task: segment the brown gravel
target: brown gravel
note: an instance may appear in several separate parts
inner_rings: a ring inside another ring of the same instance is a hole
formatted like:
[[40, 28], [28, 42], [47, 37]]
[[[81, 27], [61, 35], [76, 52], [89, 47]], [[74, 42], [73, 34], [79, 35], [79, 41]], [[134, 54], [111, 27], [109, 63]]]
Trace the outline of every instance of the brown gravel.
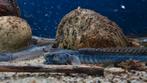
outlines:
[[[116, 72], [114, 73], [105, 73], [104, 76], [91, 75], [81, 74], [68, 74], [68, 75], [61, 73], [19, 73], [13, 72], [10, 73], [6, 72], [0, 73], [0, 83], [147, 83], [147, 72], [145, 71], [132, 70], [128, 71], [126, 69], [124, 73], [124, 69], [111, 67], [108, 67], [104, 70], [116, 70], [110, 72]], [[41, 63], [43, 62], [43, 58], [41, 57], [33, 60], [23, 61], [22, 61], [18, 63], [20, 64], [26, 64], [37, 63], [35, 64]], [[17, 63], [19, 62], [13, 62], [13, 63]], [[115, 73], [117, 72], [122, 72], [120, 73]], [[118, 70], [120, 69], [121, 71]]]
[[113, 74], [108, 74], [104, 76], [93, 76], [82, 74], [75, 74], [67, 75], [60, 73], [1, 73], [0, 76], [1, 77], [0, 80], [1, 82], [0, 83], [42, 83], [40, 82], [45, 83], [147, 83], [147, 72], [141, 71], [133, 71], [132, 69], [132, 71], [124, 73], [118, 74], [119, 75]]

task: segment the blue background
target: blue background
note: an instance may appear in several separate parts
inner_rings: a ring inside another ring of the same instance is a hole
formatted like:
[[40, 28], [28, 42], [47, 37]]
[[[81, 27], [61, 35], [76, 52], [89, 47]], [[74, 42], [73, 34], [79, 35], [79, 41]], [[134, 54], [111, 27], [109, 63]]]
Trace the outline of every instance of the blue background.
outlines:
[[116, 22], [123, 30], [126, 35], [133, 36], [147, 36], [147, 0], [18, 0], [18, 4], [19, 4], [21, 10], [21, 14], [24, 19], [26, 19], [31, 26], [33, 31], [33, 35], [35, 35], [45, 37], [51, 37], [51, 38], [55, 37], [56, 30], [59, 23], [63, 16], [72, 10], [78, 7], [79, 6], [82, 8], [86, 8], [94, 10], [106, 16], [110, 19]]

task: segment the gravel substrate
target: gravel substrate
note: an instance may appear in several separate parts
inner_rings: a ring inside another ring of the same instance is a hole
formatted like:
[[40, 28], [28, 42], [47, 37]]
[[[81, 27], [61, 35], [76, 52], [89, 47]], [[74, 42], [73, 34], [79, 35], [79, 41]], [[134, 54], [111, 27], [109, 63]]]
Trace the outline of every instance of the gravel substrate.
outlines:
[[[95, 76], [83, 74], [68, 74], [68, 75], [61, 73], [15, 73], [10, 73], [6, 72], [0, 73], [0, 83], [147, 83], [147, 72], [145, 71], [141, 71], [133, 70], [127, 71], [123, 69], [114, 67], [109, 67], [105, 68], [104, 76], [99, 76], [93, 75]], [[33, 63], [38, 64], [43, 63], [44, 60], [43, 57], [39, 57], [41, 58], [36, 58], [38, 59], [24, 61], [14, 62], [12, 63], [23, 64], [31, 64]]]
[[62, 73], [0, 73], [0, 78], [1, 76], [0, 81], [1, 81], [0, 83], [147, 83], [147, 72], [141, 71], [136, 71], [132, 70], [129, 72], [127, 72], [119, 74], [107, 74], [103, 76], [94, 76], [83, 74], [74, 74], [66, 75]]

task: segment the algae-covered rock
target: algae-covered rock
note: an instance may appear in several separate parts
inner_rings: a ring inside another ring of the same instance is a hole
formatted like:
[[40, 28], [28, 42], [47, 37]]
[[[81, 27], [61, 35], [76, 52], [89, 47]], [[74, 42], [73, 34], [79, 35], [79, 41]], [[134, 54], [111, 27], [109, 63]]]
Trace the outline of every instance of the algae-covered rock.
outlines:
[[125, 47], [129, 45], [128, 39], [125, 36], [122, 31], [118, 26], [118, 25], [110, 20], [106, 17], [99, 14], [94, 11], [91, 10], [78, 8], [72, 11], [65, 16], [64, 16], [59, 25], [57, 31], [56, 38], [57, 42], [57, 46], [61, 47], [62, 48], [76, 49], [81, 48], [94, 48], [111, 47]]
[[6, 51], [14, 51], [21, 48], [28, 46], [28, 45], [31, 40], [32, 34], [31, 29], [27, 22], [24, 20], [18, 17], [12, 16], [4, 16], [0, 17], [0, 50], [1, 52]]
[[17, 6], [16, 0], [0, 0], [0, 16], [19, 16], [20, 12], [19, 11], [18, 4]]

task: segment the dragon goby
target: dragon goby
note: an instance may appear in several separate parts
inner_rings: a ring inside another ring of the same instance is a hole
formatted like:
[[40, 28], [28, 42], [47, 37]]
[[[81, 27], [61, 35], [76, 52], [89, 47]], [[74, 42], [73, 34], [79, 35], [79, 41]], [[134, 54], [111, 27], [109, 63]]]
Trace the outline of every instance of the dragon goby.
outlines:
[[136, 60], [140, 61], [147, 62], [147, 48], [143, 47], [144, 48], [133, 48], [129, 47], [131, 48], [96, 48], [98, 49], [92, 48], [86, 48], [80, 49], [76, 51], [68, 50], [62, 50], [54, 52], [51, 52], [45, 53], [45, 62], [43, 63], [48, 64], [91, 64], [104, 63], [117, 62], [131, 60]]

